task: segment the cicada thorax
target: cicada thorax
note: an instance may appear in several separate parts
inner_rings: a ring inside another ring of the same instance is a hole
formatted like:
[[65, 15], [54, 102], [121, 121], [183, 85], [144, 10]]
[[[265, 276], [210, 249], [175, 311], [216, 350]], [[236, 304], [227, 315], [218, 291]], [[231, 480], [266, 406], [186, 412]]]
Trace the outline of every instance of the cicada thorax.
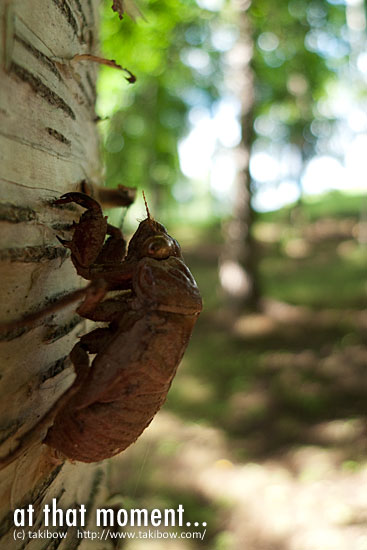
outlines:
[[175, 313], [188, 314], [198, 314], [202, 308], [202, 300], [196, 283], [190, 271], [180, 258], [172, 257], [161, 261], [151, 258], [145, 258], [139, 262], [133, 280], [133, 288], [141, 304], [153, 309]]

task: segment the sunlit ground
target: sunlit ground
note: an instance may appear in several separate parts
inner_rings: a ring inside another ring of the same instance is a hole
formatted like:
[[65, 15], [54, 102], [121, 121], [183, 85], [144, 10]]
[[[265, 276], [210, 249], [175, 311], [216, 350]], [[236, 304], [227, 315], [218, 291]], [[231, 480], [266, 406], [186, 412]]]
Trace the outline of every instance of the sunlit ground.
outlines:
[[125, 542], [124, 549], [207, 550], [367, 550], [367, 425], [366, 270], [367, 250], [362, 238], [364, 229], [359, 207], [361, 200], [334, 194], [326, 201], [306, 206], [289, 224], [291, 211], [264, 214], [258, 221], [256, 228], [265, 298], [262, 312], [234, 319], [224, 310], [217, 280], [217, 259], [221, 249], [219, 228], [202, 229], [195, 239], [193, 229], [178, 236], [204, 296], [205, 308], [163, 410], [139, 441], [111, 464], [110, 489], [122, 506], [161, 508], [185, 506], [185, 520], [207, 522], [205, 541], [171, 540]]

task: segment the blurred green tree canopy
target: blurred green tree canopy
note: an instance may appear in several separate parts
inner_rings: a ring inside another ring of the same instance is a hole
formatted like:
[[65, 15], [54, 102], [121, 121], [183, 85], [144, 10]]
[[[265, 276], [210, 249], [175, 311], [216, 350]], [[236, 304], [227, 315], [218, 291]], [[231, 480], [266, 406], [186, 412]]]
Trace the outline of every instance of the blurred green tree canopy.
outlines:
[[[228, 60], [227, 52], [237, 39], [238, 10], [233, 9], [235, 2], [219, 2], [195, 1], [151, 0], [142, 6], [143, 17], [134, 22], [127, 15], [121, 22], [106, 1], [102, 14], [101, 42], [104, 56], [115, 60], [138, 76], [134, 85], [124, 84], [121, 73], [102, 66], [99, 87], [98, 110], [104, 121], [100, 123], [103, 137], [107, 185], [114, 186], [120, 183], [148, 189], [153, 210], [167, 210], [174, 201], [174, 188], [180, 187], [183, 200], [195, 200], [190, 184], [180, 171], [177, 144], [189, 130], [188, 114], [193, 107], [203, 106], [208, 109], [227, 92], [224, 77]], [[276, 148], [277, 153], [290, 146], [299, 159], [293, 179], [300, 180], [305, 160], [314, 155], [318, 139], [332, 132], [332, 118], [319, 109], [318, 100], [325, 96], [328, 82], [334, 78], [347, 59], [350, 50], [345, 35], [345, 6], [336, 0], [294, 0], [278, 3], [267, 0], [255, 0], [243, 9], [243, 18], [248, 16], [254, 45], [251, 63], [255, 74], [254, 145], [258, 148]]]
[[210, 26], [218, 15], [199, 8], [196, 2], [192, 0], [182, 3], [171, 0], [152, 0], [143, 7], [144, 17], [134, 22], [126, 15], [122, 23], [108, 7], [103, 10], [102, 31], [102, 47], [106, 57], [115, 59], [137, 76], [137, 82], [131, 86], [123, 85], [121, 75], [105, 68], [101, 70], [99, 111], [110, 118], [107, 124], [102, 122], [108, 185], [114, 186], [119, 183], [149, 189], [154, 211], [172, 201], [171, 188], [181, 177], [179, 167], [177, 147], [178, 140], [187, 132], [187, 114], [191, 105], [202, 103], [209, 105], [218, 95], [217, 84], [220, 84], [220, 53], [212, 46]]
[[335, 119], [320, 108], [318, 101], [328, 93], [328, 84], [337, 79], [339, 71], [347, 63], [350, 49], [346, 36], [345, 6], [342, 2], [319, 0], [291, 0], [287, 2], [275, 3], [268, 0], [253, 1], [249, 11], [255, 45], [253, 64], [256, 81], [255, 121], [254, 128], [260, 147], [273, 144], [279, 152], [279, 144], [288, 147], [290, 143], [297, 148], [295, 152], [301, 155], [298, 174], [289, 174], [299, 180], [306, 160], [314, 155], [318, 139], [326, 134], [330, 137]]

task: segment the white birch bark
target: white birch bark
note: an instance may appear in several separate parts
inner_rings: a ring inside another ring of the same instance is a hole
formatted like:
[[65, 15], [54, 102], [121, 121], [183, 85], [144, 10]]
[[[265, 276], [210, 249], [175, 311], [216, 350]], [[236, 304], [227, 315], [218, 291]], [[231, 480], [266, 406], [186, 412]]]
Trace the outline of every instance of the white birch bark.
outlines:
[[[100, 182], [101, 176], [94, 105], [95, 95], [96, 65], [89, 61], [69, 62], [76, 54], [98, 53], [96, 44], [98, 0], [3, 0], [0, 4], [0, 214], [1, 245], [0, 250], [0, 286], [1, 322], [18, 319], [28, 312], [39, 310], [62, 294], [79, 286], [81, 282], [55, 235], [67, 236], [66, 227], [77, 216], [76, 208], [56, 208], [51, 202], [65, 192], [80, 189], [82, 180]], [[67, 357], [82, 327], [71, 306], [34, 327], [13, 331], [0, 345], [0, 457], [6, 456], [46, 413], [73, 380], [73, 370]], [[66, 541], [47, 542], [37, 539], [13, 540], [13, 510], [32, 503], [35, 507], [34, 529], [42, 528], [42, 508], [53, 498], [57, 498], [59, 507], [66, 509], [84, 503], [91, 519], [94, 515], [93, 510], [104, 489], [98, 489], [104, 472], [96, 465], [57, 464], [48, 447], [41, 443], [44, 434], [39, 433], [37, 442], [15, 461], [0, 472], [0, 549], [77, 548], [109, 548], [107, 542], [91, 544], [90, 540], [76, 539], [76, 528], [70, 526]]]

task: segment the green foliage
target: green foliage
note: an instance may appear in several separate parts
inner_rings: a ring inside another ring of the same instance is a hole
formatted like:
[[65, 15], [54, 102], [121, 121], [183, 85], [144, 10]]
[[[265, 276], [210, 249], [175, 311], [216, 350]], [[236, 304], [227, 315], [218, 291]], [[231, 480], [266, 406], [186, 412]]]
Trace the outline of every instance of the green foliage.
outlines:
[[[357, 194], [347, 194], [337, 191], [333, 191], [329, 193], [321, 196], [306, 197], [302, 204], [299, 211], [304, 220], [310, 222], [326, 217], [332, 217], [337, 219], [350, 218], [355, 218], [360, 215], [367, 208], [365, 195]], [[288, 224], [291, 218], [295, 205], [290, 205], [273, 212], [262, 213], [260, 217], [261, 221], [272, 222], [281, 222], [284, 224]]]
[[[347, 261], [342, 257], [335, 255], [335, 242], [331, 242], [314, 253], [312, 263], [307, 259], [296, 261], [283, 255], [280, 256], [270, 253], [262, 265], [262, 279], [268, 293], [276, 299], [289, 301], [289, 303], [298, 304], [306, 303], [312, 307], [328, 307], [341, 308], [350, 305], [357, 307], [365, 302], [365, 289], [361, 283], [365, 277], [366, 253], [362, 250], [356, 254], [353, 261]], [[324, 279], [327, 271], [327, 285], [320, 283]]]
[[[189, 131], [188, 114], [193, 107], [210, 107], [227, 92], [224, 77], [227, 61], [222, 54], [239, 37], [239, 17], [249, 19], [254, 46], [252, 64], [255, 74], [256, 91], [254, 108], [255, 130], [259, 143], [282, 147], [293, 144], [301, 154], [303, 162], [314, 154], [321, 134], [332, 133], [333, 121], [321, 113], [317, 102], [325, 96], [327, 84], [336, 77], [348, 56], [348, 46], [344, 39], [345, 6], [321, 0], [291, 0], [277, 4], [269, 0], [253, 1], [247, 11], [234, 12], [230, 2], [224, 3], [221, 13], [200, 8], [196, 1], [151, 0], [142, 5], [143, 18], [133, 21], [127, 16], [121, 21], [105, 2], [102, 13], [101, 42], [104, 57], [113, 59], [136, 75], [138, 81], [132, 85], [125, 83], [123, 74], [103, 66], [99, 83], [98, 111], [103, 120], [100, 124], [102, 133], [107, 185], [112, 186], [122, 183], [143, 188], [147, 191], [153, 212], [168, 220], [172, 211], [180, 218], [181, 205], [174, 204], [176, 195], [181, 194], [183, 202], [192, 198], [192, 187], [180, 171], [177, 146], [179, 141]], [[191, 201], [191, 219], [200, 219], [212, 216], [218, 209], [214, 199], [202, 197], [210, 193], [209, 182], [202, 182], [200, 193], [195, 199], [198, 207]], [[220, 45], [219, 35], [224, 36], [227, 46]]]
[[255, 116], [266, 116], [276, 129], [267, 136], [262, 135], [273, 141], [291, 142], [298, 146], [304, 159], [313, 154], [317, 137], [312, 130], [311, 125], [315, 118], [323, 118], [317, 109], [317, 100], [324, 96], [326, 91], [326, 83], [335, 78], [338, 66], [345, 63], [349, 49], [342, 35], [345, 18], [344, 6], [330, 4], [324, 0], [291, 0], [287, 2], [274, 3], [269, 0], [262, 0], [258, 2], [253, 2], [249, 12], [256, 46], [253, 57], [253, 66], [256, 77], [256, 93]]
[[[139, 18], [135, 23], [126, 16], [121, 23], [108, 6], [103, 9], [101, 39], [105, 56], [116, 60], [135, 74], [137, 78], [135, 85], [121, 87], [122, 76], [113, 74], [111, 69], [103, 68], [99, 86], [101, 95], [99, 110], [102, 116], [109, 116], [111, 120], [102, 123], [104, 138], [104, 153], [107, 170], [107, 185], [112, 186], [122, 183], [148, 190], [153, 211], [157, 213], [157, 207], [172, 200], [171, 189], [179, 177], [179, 167], [177, 143], [187, 130], [187, 114], [190, 106], [197, 101], [197, 96], [209, 105], [217, 95], [216, 82], [219, 77], [219, 56], [210, 42], [210, 27], [215, 15], [200, 9], [195, 1], [176, 2], [172, 0], [152, 0], [142, 8], [144, 19]], [[120, 92], [116, 84], [119, 78]]]

